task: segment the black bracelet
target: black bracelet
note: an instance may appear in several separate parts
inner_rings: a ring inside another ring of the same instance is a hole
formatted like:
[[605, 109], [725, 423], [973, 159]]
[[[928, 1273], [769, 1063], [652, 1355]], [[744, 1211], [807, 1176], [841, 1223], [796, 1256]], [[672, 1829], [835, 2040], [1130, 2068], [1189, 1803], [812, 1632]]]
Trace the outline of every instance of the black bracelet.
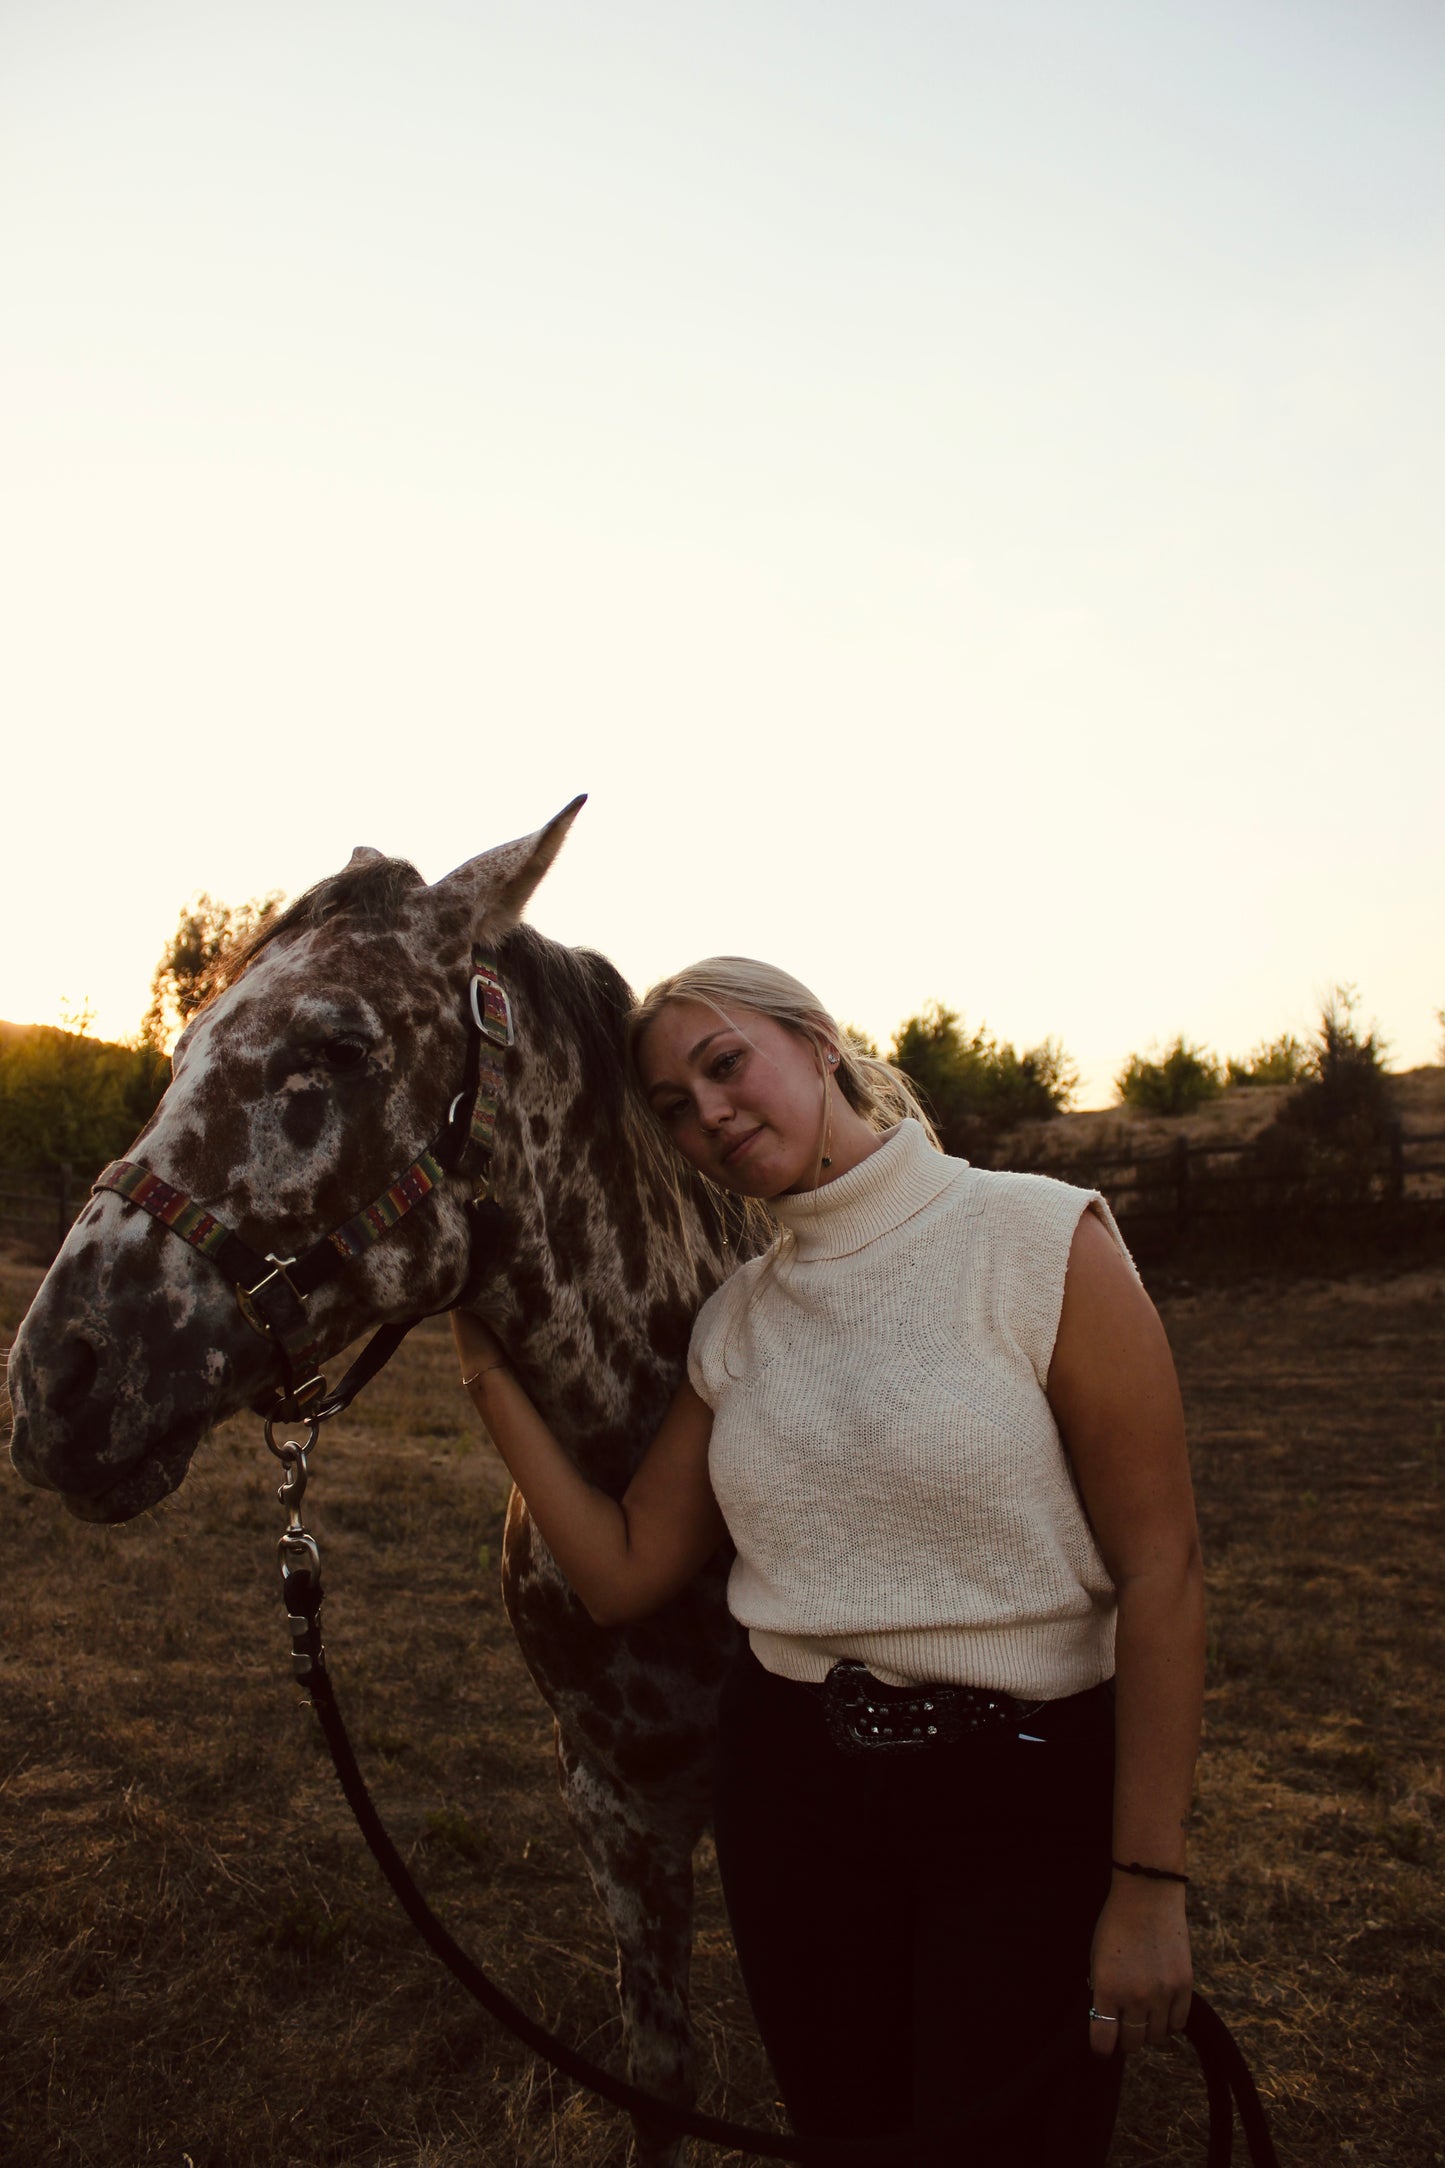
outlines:
[[1190, 1879], [1187, 1874], [1145, 1865], [1136, 1861], [1127, 1863], [1114, 1858], [1110, 1863], [1115, 1870], [1150, 1879], [1187, 1885]]

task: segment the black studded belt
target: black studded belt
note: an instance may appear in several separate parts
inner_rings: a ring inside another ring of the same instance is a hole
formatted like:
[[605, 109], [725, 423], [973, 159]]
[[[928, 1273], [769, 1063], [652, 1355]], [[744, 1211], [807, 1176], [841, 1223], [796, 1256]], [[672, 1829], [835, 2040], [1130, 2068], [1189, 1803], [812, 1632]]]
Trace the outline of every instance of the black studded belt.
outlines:
[[820, 1688], [826, 1725], [833, 1746], [846, 1753], [925, 1749], [955, 1743], [977, 1734], [1011, 1729], [1043, 1705], [1039, 1702], [1027, 1703], [1001, 1691], [949, 1685], [899, 1687], [877, 1680], [859, 1660], [842, 1660], [835, 1664]]

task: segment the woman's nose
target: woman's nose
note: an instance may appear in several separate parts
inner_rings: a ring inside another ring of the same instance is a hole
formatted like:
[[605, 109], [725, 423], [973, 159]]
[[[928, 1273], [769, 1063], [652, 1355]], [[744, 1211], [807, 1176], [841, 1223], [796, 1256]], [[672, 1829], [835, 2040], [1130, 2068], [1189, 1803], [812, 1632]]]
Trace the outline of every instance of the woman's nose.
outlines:
[[704, 1128], [713, 1129], [732, 1117], [733, 1109], [728, 1095], [710, 1082], [699, 1089], [697, 1100], [699, 1118]]

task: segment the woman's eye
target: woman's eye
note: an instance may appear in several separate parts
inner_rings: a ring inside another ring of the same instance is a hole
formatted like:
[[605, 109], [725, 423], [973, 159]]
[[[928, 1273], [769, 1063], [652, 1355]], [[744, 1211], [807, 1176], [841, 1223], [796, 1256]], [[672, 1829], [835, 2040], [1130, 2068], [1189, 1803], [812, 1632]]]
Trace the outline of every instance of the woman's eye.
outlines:
[[353, 1072], [365, 1063], [368, 1051], [360, 1041], [337, 1039], [327, 1043], [321, 1051], [324, 1065], [335, 1073]]
[[718, 1056], [713, 1065], [711, 1073], [716, 1077], [723, 1077], [730, 1075], [742, 1058], [741, 1049], [727, 1050]]

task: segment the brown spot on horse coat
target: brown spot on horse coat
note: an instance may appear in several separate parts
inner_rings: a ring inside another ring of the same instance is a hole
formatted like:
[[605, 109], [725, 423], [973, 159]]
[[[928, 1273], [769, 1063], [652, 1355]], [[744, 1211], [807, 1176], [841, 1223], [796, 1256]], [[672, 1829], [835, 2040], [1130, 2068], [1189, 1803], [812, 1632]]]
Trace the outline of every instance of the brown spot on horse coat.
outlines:
[[311, 1150], [319, 1142], [326, 1122], [328, 1107], [324, 1093], [317, 1090], [292, 1094], [281, 1116], [281, 1125], [287, 1140], [301, 1150]]
[[656, 1303], [648, 1310], [647, 1331], [649, 1345], [666, 1361], [680, 1363], [685, 1355], [691, 1332], [691, 1317], [682, 1304], [675, 1300]]
[[572, 1190], [566, 1193], [549, 1217], [548, 1230], [551, 1259], [559, 1282], [570, 1284], [587, 1274], [592, 1262], [592, 1245], [588, 1230], [588, 1202], [579, 1191]]

